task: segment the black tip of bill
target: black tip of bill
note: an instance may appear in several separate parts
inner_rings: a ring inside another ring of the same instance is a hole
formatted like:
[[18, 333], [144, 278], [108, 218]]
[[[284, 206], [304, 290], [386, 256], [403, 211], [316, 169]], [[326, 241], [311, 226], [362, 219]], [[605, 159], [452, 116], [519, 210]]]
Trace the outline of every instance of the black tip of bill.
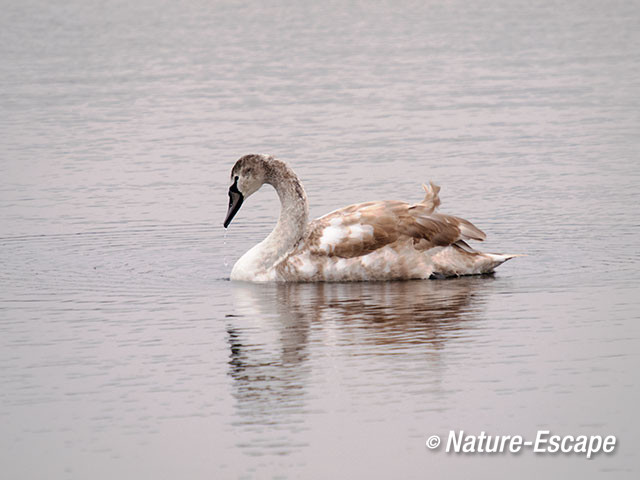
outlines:
[[229, 189], [229, 205], [226, 217], [223, 224], [224, 228], [227, 228], [240, 208], [244, 200], [244, 197], [237, 187], [238, 178], [236, 175], [234, 183]]

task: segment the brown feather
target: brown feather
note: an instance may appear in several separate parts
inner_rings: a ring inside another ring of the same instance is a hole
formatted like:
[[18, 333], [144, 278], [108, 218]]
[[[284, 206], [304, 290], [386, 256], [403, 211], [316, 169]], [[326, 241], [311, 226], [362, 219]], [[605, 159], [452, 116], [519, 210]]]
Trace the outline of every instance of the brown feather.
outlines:
[[[351, 205], [328, 214], [314, 221], [310, 224], [307, 236], [301, 244], [300, 248], [308, 248], [312, 254], [323, 256], [334, 256], [342, 258], [351, 258], [365, 255], [398, 241], [413, 240], [412, 244], [416, 250], [427, 250], [432, 248], [449, 246], [460, 240], [471, 239], [481, 240], [485, 237], [483, 232], [464, 219], [432, 212], [439, 203], [437, 195], [439, 187], [432, 185], [431, 189], [425, 188], [427, 195], [423, 203], [412, 205], [398, 201], [382, 201]], [[323, 248], [322, 238], [325, 230], [333, 225], [351, 233], [350, 227], [355, 227], [355, 234], [345, 236], [333, 244], [330, 252]], [[363, 232], [363, 227], [372, 227]]]

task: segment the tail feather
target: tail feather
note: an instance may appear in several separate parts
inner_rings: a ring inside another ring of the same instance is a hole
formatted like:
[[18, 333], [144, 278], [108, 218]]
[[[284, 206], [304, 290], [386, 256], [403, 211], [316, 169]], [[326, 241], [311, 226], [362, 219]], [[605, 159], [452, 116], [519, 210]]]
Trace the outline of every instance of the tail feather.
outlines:
[[490, 253], [486, 253], [484, 254], [497, 261], [499, 261], [504, 262], [513, 258], [520, 257], [524, 257], [528, 255], [524, 254], [500, 254]]
[[500, 265], [510, 259], [516, 257], [524, 255], [509, 254], [482, 253], [469, 248], [464, 242], [459, 242], [448, 248], [446, 248], [435, 254], [432, 258], [434, 265], [434, 272], [441, 276], [452, 276], [471, 275], [491, 273]]
[[505, 262], [513, 258], [527, 256], [522, 254], [503, 254], [487, 253], [482, 254], [490, 260], [484, 264], [485, 269], [483, 273], [488, 273], [493, 272], [493, 270]]

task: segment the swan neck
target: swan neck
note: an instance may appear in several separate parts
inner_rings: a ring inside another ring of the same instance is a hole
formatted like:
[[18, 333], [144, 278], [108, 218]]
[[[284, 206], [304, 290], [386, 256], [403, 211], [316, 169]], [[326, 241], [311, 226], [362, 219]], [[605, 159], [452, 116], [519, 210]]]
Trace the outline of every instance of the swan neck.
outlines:
[[293, 250], [306, 233], [308, 222], [308, 203], [306, 194], [302, 185], [295, 173], [283, 162], [272, 159], [264, 165], [266, 174], [263, 182], [273, 186], [279, 196], [281, 207], [279, 218], [275, 227], [265, 240], [256, 245], [241, 257], [235, 264], [231, 274], [231, 279], [236, 280], [262, 281], [272, 279], [274, 272], [273, 268]]
[[293, 171], [284, 165], [285, 168], [268, 178], [265, 183], [271, 184], [279, 196], [281, 207], [279, 218], [275, 228], [266, 240], [271, 240], [271, 242], [280, 256], [292, 249], [304, 235], [308, 222], [308, 203], [306, 194], [301, 183]]

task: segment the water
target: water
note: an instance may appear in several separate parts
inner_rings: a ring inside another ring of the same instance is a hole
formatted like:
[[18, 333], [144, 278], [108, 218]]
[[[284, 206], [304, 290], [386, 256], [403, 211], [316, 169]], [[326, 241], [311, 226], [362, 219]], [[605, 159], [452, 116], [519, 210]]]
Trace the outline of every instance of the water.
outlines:
[[[5, 478], [484, 478], [495, 475], [517, 477], [637, 477], [639, 294], [640, 72], [640, 9], [637, 2], [363, 2], [258, 2], [47, 2], [37, 0], [6, 3], [0, 22], [0, 206], [0, 460]], [[277, 196], [266, 188], [247, 201], [224, 237], [229, 169], [239, 156], [255, 152], [271, 153], [290, 162], [306, 184], [313, 218], [353, 202], [390, 198], [419, 201], [422, 181], [442, 184], [442, 211], [470, 219], [488, 234], [485, 250], [529, 255], [504, 264], [494, 277], [437, 281], [342, 285], [245, 285], [227, 281], [232, 262], [272, 229], [278, 210]], [[452, 456], [425, 448], [426, 437], [453, 429], [532, 437], [543, 427], [560, 434], [618, 435], [617, 453], [592, 459], [554, 455]]]

